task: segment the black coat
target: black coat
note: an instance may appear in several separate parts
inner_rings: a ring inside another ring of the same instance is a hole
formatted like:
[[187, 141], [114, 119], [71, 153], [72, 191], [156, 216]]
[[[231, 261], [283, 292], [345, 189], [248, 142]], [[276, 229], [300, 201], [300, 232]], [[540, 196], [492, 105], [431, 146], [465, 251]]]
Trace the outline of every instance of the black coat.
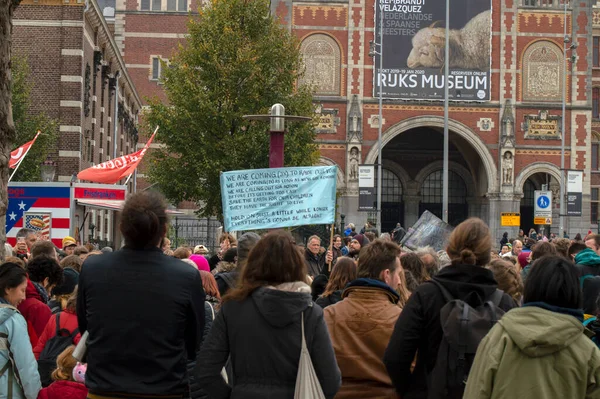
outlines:
[[[201, 389], [194, 377], [193, 371], [196, 365], [196, 359], [188, 362], [189, 385], [190, 387], [190, 399], [207, 399], [208, 395], [205, 391]], [[202, 336], [202, 342], [205, 341], [211, 328], [213, 321], [213, 312], [216, 317], [217, 312], [214, 307], [215, 305], [206, 301], [205, 304], [205, 321], [204, 328]]]
[[[440, 311], [446, 302], [439, 288], [431, 283], [422, 283], [408, 300], [396, 324], [384, 357], [384, 361], [393, 383], [397, 391], [404, 399], [411, 398], [427, 398], [427, 378], [434, 368], [442, 335], [440, 316]], [[465, 265], [443, 267], [434, 279], [443, 285], [455, 298], [460, 299], [475, 307], [479, 305], [496, 291], [497, 284], [491, 271], [482, 267]], [[505, 293], [498, 307], [507, 311], [517, 306], [513, 299]], [[412, 374], [410, 368], [418, 350], [417, 364]]]
[[236, 286], [239, 275], [238, 269], [227, 272], [217, 273], [215, 276], [215, 278], [221, 298], [224, 297], [228, 291]]
[[80, 333], [89, 332], [87, 358], [86, 384], [91, 393], [112, 396], [122, 393], [132, 395], [183, 395], [189, 390], [186, 366], [188, 358], [194, 360], [204, 326], [204, 305], [205, 295], [198, 270], [180, 260], [164, 255], [160, 249], [136, 250], [126, 247], [118, 251], [88, 258], [80, 274], [77, 304], [77, 314]]
[[[326, 398], [333, 398], [340, 387], [341, 377], [321, 307], [313, 306], [310, 294], [306, 293], [284, 291], [263, 287], [254, 291], [251, 296], [242, 301], [228, 301], [222, 305], [199, 355], [194, 377], [202, 388], [208, 392], [211, 399], [235, 398], [240, 399], [290, 399], [294, 397], [294, 393], [301, 348], [301, 316], [304, 311], [306, 341], [311, 358]], [[220, 376], [220, 373], [229, 356], [231, 356], [234, 384], [229, 387]]]
[[326, 253], [319, 255], [315, 255], [311, 253], [308, 249], [305, 249], [305, 261], [308, 270], [308, 274], [313, 278], [321, 273], [324, 268], [325, 264]]
[[334, 292], [330, 295], [325, 297], [321, 295], [318, 298], [315, 302], [317, 304], [323, 308], [323, 309], [330, 305], [332, 305], [342, 300], [342, 296], [343, 290], [339, 290]]

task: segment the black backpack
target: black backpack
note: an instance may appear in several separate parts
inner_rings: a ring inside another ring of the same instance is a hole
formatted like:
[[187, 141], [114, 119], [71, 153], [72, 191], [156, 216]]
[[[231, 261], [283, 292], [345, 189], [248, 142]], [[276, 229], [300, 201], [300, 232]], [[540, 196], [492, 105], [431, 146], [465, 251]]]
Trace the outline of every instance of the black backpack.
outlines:
[[38, 370], [43, 387], [50, 385], [52, 383], [51, 374], [57, 367], [57, 357], [68, 347], [73, 344], [73, 340], [80, 331], [77, 327], [72, 333], [65, 329], [60, 329], [60, 316], [61, 312], [56, 314], [56, 335], [47, 341], [43, 350], [40, 355], [38, 362]]
[[447, 302], [440, 311], [440, 319], [442, 331], [442, 337], [435, 365], [428, 382], [428, 399], [453, 398], [462, 398], [466, 384], [467, 378], [480, 342], [505, 312], [498, 307], [503, 296], [503, 291], [497, 290], [479, 307], [473, 308], [462, 300], [454, 298], [444, 286], [435, 280], [429, 280], [439, 288]]

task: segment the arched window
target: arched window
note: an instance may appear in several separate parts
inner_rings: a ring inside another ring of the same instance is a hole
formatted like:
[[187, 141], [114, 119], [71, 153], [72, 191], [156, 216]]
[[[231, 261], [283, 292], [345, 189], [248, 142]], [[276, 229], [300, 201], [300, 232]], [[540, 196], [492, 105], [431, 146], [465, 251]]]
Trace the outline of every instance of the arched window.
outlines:
[[382, 202], [398, 203], [402, 202], [403, 188], [400, 179], [396, 175], [396, 174], [389, 170], [383, 168], [382, 173]]
[[535, 191], [536, 189], [534, 184], [528, 179], [525, 183], [523, 187], [523, 191], [524, 195], [522, 199], [521, 200], [521, 205], [524, 206], [533, 206], [534, 204]]
[[550, 102], [557, 102], [562, 101], [562, 87], [564, 68], [562, 60], [563, 52], [559, 46], [552, 42], [548, 41], [538, 41], [529, 46], [525, 52], [523, 58], [522, 75], [523, 101]]
[[315, 94], [324, 95], [340, 95], [341, 54], [340, 49], [336, 42], [330, 36], [323, 34], [313, 34], [304, 39], [301, 45], [301, 51], [303, 62], [305, 67], [304, 74], [300, 79], [299, 83], [311, 85]]
[[[443, 170], [437, 170], [428, 175], [423, 182], [421, 189], [421, 199], [423, 203], [435, 204], [436, 203], [443, 203]], [[466, 201], [467, 193], [466, 186], [462, 178], [454, 171], [450, 170], [448, 177], [448, 204], [464, 204]]]

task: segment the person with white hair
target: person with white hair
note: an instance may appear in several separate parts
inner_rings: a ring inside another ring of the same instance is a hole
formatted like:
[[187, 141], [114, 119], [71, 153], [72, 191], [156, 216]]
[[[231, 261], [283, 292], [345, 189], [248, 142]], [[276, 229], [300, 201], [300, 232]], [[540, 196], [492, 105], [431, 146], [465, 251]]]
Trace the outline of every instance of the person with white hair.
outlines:
[[435, 249], [430, 246], [420, 247], [415, 251], [424, 263], [429, 276], [433, 277], [439, 272], [440, 268], [440, 260], [438, 254]]

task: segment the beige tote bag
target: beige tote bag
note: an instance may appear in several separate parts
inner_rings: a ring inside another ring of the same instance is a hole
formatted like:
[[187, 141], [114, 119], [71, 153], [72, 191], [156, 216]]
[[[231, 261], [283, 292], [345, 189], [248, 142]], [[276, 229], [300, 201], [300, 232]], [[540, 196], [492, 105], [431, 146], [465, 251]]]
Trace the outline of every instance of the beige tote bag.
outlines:
[[326, 399], [322, 389], [314, 368], [312, 362], [306, 343], [304, 328], [304, 313], [302, 313], [302, 320], [301, 324], [302, 328], [302, 346], [296, 382], [294, 399]]

